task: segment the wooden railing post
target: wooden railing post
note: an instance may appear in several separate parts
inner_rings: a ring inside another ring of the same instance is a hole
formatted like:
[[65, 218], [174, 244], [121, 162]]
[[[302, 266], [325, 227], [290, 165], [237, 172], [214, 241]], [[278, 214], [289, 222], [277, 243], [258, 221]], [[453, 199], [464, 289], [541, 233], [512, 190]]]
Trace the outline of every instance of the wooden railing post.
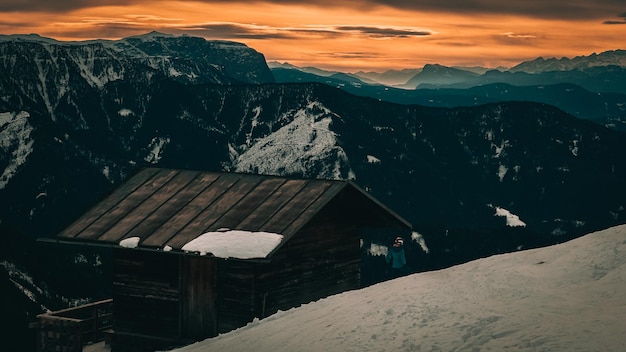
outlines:
[[112, 301], [110, 299], [81, 306], [38, 315], [40, 331], [38, 338], [38, 352], [78, 352], [82, 351], [82, 347], [89, 342], [100, 342], [104, 337], [104, 331], [112, 327]]

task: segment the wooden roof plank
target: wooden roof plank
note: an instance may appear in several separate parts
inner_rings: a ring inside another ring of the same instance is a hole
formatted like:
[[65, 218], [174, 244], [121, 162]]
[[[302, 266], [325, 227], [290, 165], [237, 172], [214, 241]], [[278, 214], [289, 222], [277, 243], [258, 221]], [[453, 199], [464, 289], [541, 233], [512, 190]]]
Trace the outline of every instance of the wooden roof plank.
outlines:
[[309, 206], [304, 209], [283, 231], [284, 236], [290, 236], [294, 234], [298, 231], [316, 214], [342, 190], [346, 187], [347, 183], [340, 182], [330, 184], [328, 188], [314, 200], [311, 200]]
[[98, 219], [83, 231], [78, 237], [82, 239], [90, 240], [95, 239], [102, 241], [101, 236], [104, 233], [145, 200], [179, 172], [175, 170], [162, 170], [156, 175], [152, 179], [148, 180], [139, 187], [129, 194], [113, 208], [106, 212]]
[[172, 238], [168, 241], [168, 245], [173, 248], [178, 249], [182, 248], [185, 244], [204, 233], [227, 211], [259, 183], [263, 179], [260, 177], [242, 177], [240, 176], [236, 183], [232, 186], [218, 199], [208, 208], [200, 214], [191, 222]]
[[241, 227], [240, 224], [246, 217], [256, 210], [264, 207], [263, 202], [281, 186], [285, 183], [285, 179], [269, 177], [265, 178], [235, 205], [229, 209], [214, 223], [210, 227], [205, 230], [209, 231], [216, 230], [220, 228], [224, 228], [246, 230], [251, 230], [246, 228]]
[[168, 244], [171, 238], [175, 237], [177, 233], [195, 219], [208, 207], [233, 185], [239, 179], [227, 174], [221, 174], [210, 186], [206, 188], [196, 197], [191, 201], [182, 209], [165, 223], [153, 232], [152, 237], [163, 239], [160, 244], [154, 242], [150, 245], [162, 246]]
[[311, 202], [325, 192], [327, 188], [331, 185], [331, 181], [326, 182], [320, 181], [307, 181], [306, 186], [299, 191], [289, 202], [276, 213], [262, 226], [261, 231], [276, 233], [284, 235], [285, 237], [289, 237], [293, 234], [284, 233], [284, 231], [300, 214]]
[[[153, 193], [140, 204], [100, 236], [100, 240], [107, 241], [116, 242], [124, 238], [133, 237], [132, 232], [143, 224], [151, 222], [150, 216], [156, 212], [174, 196], [181, 190], [186, 188], [189, 183], [200, 173], [196, 171], [187, 171], [183, 170], [162, 186], [158, 191]], [[137, 236], [143, 239], [144, 236]]]
[[154, 247], [162, 247], [172, 234], [165, 231], [154, 232], [174, 217], [186, 211], [186, 206], [204, 192], [220, 175], [216, 173], [202, 173], [172, 198], [171, 198], [137, 227], [127, 235], [131, 237], [136, 236], [142, 238], [142, 245]]
[[65, 238], [70, 238], [79, 237], [82, 231], [93, 223], [123, 200], [128, 194], [132, 192], [157, 173], [158, 169], [152, 169], [148, 168], [142, 170], [127, 181], [123, 183], [110, 194], [94, 206], [80, 217], [73, 223], [58, 234], [58, 237]]
[[238, 228], [240, 229], [252, 231], [260, 231], [263, 225], [287, 204], [306, 184], [306, 180], [287, 180], [282, 186], [269, 196], [254, 212], [250, 214], [238, 224]]
[[[172, 217], [183, 209], [185, 205], [211, 183], [218, 176], [214, 174], [210, 175], [201, 173], [196, 171], [183, 171], [176, 179], [172, 179], [170, 183], [174, 182], [179, 183], [178, 189], [167, 199], [156, 207], [151, 213], [145, 212], [148, 214], [143, 220], [139, 222], [127, 233], [125, 237], [137, 237], [141, 238], [141, 243], [145, 245], [145, 241], [151, 236], [153, 232]], [[136, 210], [141, 211], [142, 206]]]

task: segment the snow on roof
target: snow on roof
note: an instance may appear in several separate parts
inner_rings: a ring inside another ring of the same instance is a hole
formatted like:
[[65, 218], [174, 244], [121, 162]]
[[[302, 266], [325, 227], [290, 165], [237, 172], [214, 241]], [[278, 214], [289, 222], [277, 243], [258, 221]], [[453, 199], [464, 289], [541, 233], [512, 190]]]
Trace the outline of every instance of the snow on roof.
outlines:
[[138, 246], [140, 239], [139, 237], [132, 237], [121, 240], [119, 243], [120, 246], [126, 248], [135, 248]]
[[209, 253], [216, 257], [223, 258], [251, 259], [256, 258], [265, 258], [281, 243], [283, 236], [279, 234], [264, 232], [255, 232], [239, 230], [225, 230], [213, 232], [207, 232], [192, 240], [183, 246], [182, 250], [188, 252], [199, 252], [200, 255], [205, 255]]

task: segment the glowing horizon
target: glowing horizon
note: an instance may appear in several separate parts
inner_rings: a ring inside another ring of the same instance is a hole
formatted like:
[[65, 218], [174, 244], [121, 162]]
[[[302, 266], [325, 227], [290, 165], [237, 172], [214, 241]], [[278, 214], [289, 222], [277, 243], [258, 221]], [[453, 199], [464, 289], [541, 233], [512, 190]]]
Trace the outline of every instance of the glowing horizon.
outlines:
[[522, 0], [486, 5], [484, 0], [449, 1], [442, 4], [434, 0], [416, 4], [411, 1], [318, 1], [313, 3], [295, 0], [280, 0], [260, 2], [195, 1], [173, 0], [151, 2], [136, 0], [127, 5], [121, 0], [98, 1], [90, 0], [72, 0], [59, 3], [48, 3], [42, 0], [0, 0], [0, 34], [35, 34], [60, 40], [116, 39], [156, 31], [177, 35], [184, 34], [203, 37], [209, 40], [230, 40], [243, 43], [265, 55], [267, 61], [287, 62], [297, 66], [309, 66], [346, 72], [415, 68], [431, 63], [453, 66], [509, 67], [539, 57], [571, 57], [624, 48], [623, 39], [626, 35], [626, 7], [617, 0], [607, 0], [571, 5], [566, 0], [557, 0], [547, 4], [530, 4]]

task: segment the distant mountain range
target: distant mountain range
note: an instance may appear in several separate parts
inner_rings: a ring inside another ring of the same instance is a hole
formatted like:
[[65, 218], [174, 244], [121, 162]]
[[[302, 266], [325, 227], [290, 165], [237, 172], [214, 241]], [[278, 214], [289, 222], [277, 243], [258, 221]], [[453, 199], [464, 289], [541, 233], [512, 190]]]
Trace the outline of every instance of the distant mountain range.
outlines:
[[[153, 34], [112, 41], [65, 43], [36, 37], [8, 36], [0, 38], [0, 153], [0, 229], [7, 246], [0, 250], [0, 268], [6, 270], [0, 281], [13, 298], [18, 288], [33, 285], [31, 315], [43, 306], [68, 304], [50, 292], [62, 290], [61, 296], [71, 295], [70, 289], [89, 290], [89, 285], [77, 288], [55, 276], [55, 252], [36, 257], [32, 238], [53, 236], [142, 166], [152, 166], [286, 175], [315, 178], [350, 179], [414, 224], [426, 240], [431, 253], [419, 254], [417, 270], [434, 269], [488, 255], [555, 243], [626, 221], [626, 134], [577, 118], [549, 104], [524, 101], [506, 102], [498, 100], [526, 94], [530, 97], [560, 96], [563, 102], [585, 100], [602, 107], [600, 116], [619, 111], [621, 93], [594, 93], [571, 84], [527, 87], [496, 83], [466, 90], [475, 97], [486, 96], [479, 106], [461, 91], [440, 88], [427, 99], [457, 107], [435, 107], [392, 103], [374, 94], [409, 92], [406, 99], [414, 99], [428, 90], [404, 90], [368, 84], [356, 77], [340, 74], [322, 75], [279, 66], [270, 71], [261, 54], [241, 44]], [[455, 76], [459, 72], [435, 65], [421, 72]], [[285, 83], [285, 74], [316, 79], [315, 83]], [[372, 88], [369, 98], [347, 93]], [[581, 114], [593, 114], [594, 109], [581, 104]], [[62, 264], [74, 268], [77, 254]], [[616, 66], [589, 68], [621, 71]], [[33, 279], [21, 279], [23, 271], [33, 275]], [[81, 262], [94, 263], [101, 259], [89, 257]], [[466, 77], [482, 77], [489, 74], [473, 73]], [[40, 283], [45, 277], [49, 286]]]
[[[502, 67], [495, 68], [477, 67], [448, 67], [437, 64], [427, 64], [422, 68], [417, 68], [398, 70], [389, 70], [382, 73], [361, 71], [354, 73], [343, 73], [350, 76], [358, 78], [364, 83], [373, 84], [378, 84], [395, 87], [408, 88], [422, 88], [421, 84], [446, 85], [451, 85], [463, 82], [480, 81], [479, 77], [487, 73], [493, 76], [497, 72], [524, 73], [532, 75], [538, 75], [549, 72], [585, 71], [595, 68], [607, 68], [613, 66], [626, 68], [626, 50], [613, 50], [587, 56], [579, 56], [571, 59], [564, 57], [559, 59], [555, 58], [545, 59], [540, 57], [534, 60], [523, 62], [510, 68]], [[268, 62], [269, 67], [273, 70], [280, 69], [290, 69], [325, 77], [330, 77], [342, 72], [329, 71], [311, 67], [298, 67], [288, 63]], [[531, 79], [526, 76], [516, 76], [531, 80], [543, 81], [554, 77], [543, 78], [540, 76]], [[549, 83], [569, 83], [565, 81], [549, 81]], [[603, 85], [601, 91], [607, 91]], [[617, 89], [624, 89], [622, 85]], [[465, 83], [471, 85], [475, 83]]]
[[553, 105], [579, 118], [591, 120], [609, 128], [626, 131], [626, 50], [617, 50], [571, 59], [538, 59], [516, 65], [510, 69], [464, 68], [447, 67], [430, 63], [419, 69], [396, 71], [388, 71], [382, 74], [360, 73], [350, 74], [326, 71], [310, 68], [303, 69], [287, 64], [269, 65], [277, 82], [317, 82], [331, 85], [354, 94], [402, 104], [416, 104], [439, 107], [473, 106], [492, 102], [513, 101], [532, 101]]
[[588, 56], [579, 56], [571, 59], [564, 57], [559, 59], [555, 58], [544, 59], [540, 57], [534, 60], [521, 63], [508, 70], [511, 72], [523, 72], [533, 74], [555, 71], [562, 71], [585, 70], [594, 67], [604, 67], [611, 66], [626, 67], [626, 50], [614, 50], [600, 53], [600, 54], [593, 53]]

